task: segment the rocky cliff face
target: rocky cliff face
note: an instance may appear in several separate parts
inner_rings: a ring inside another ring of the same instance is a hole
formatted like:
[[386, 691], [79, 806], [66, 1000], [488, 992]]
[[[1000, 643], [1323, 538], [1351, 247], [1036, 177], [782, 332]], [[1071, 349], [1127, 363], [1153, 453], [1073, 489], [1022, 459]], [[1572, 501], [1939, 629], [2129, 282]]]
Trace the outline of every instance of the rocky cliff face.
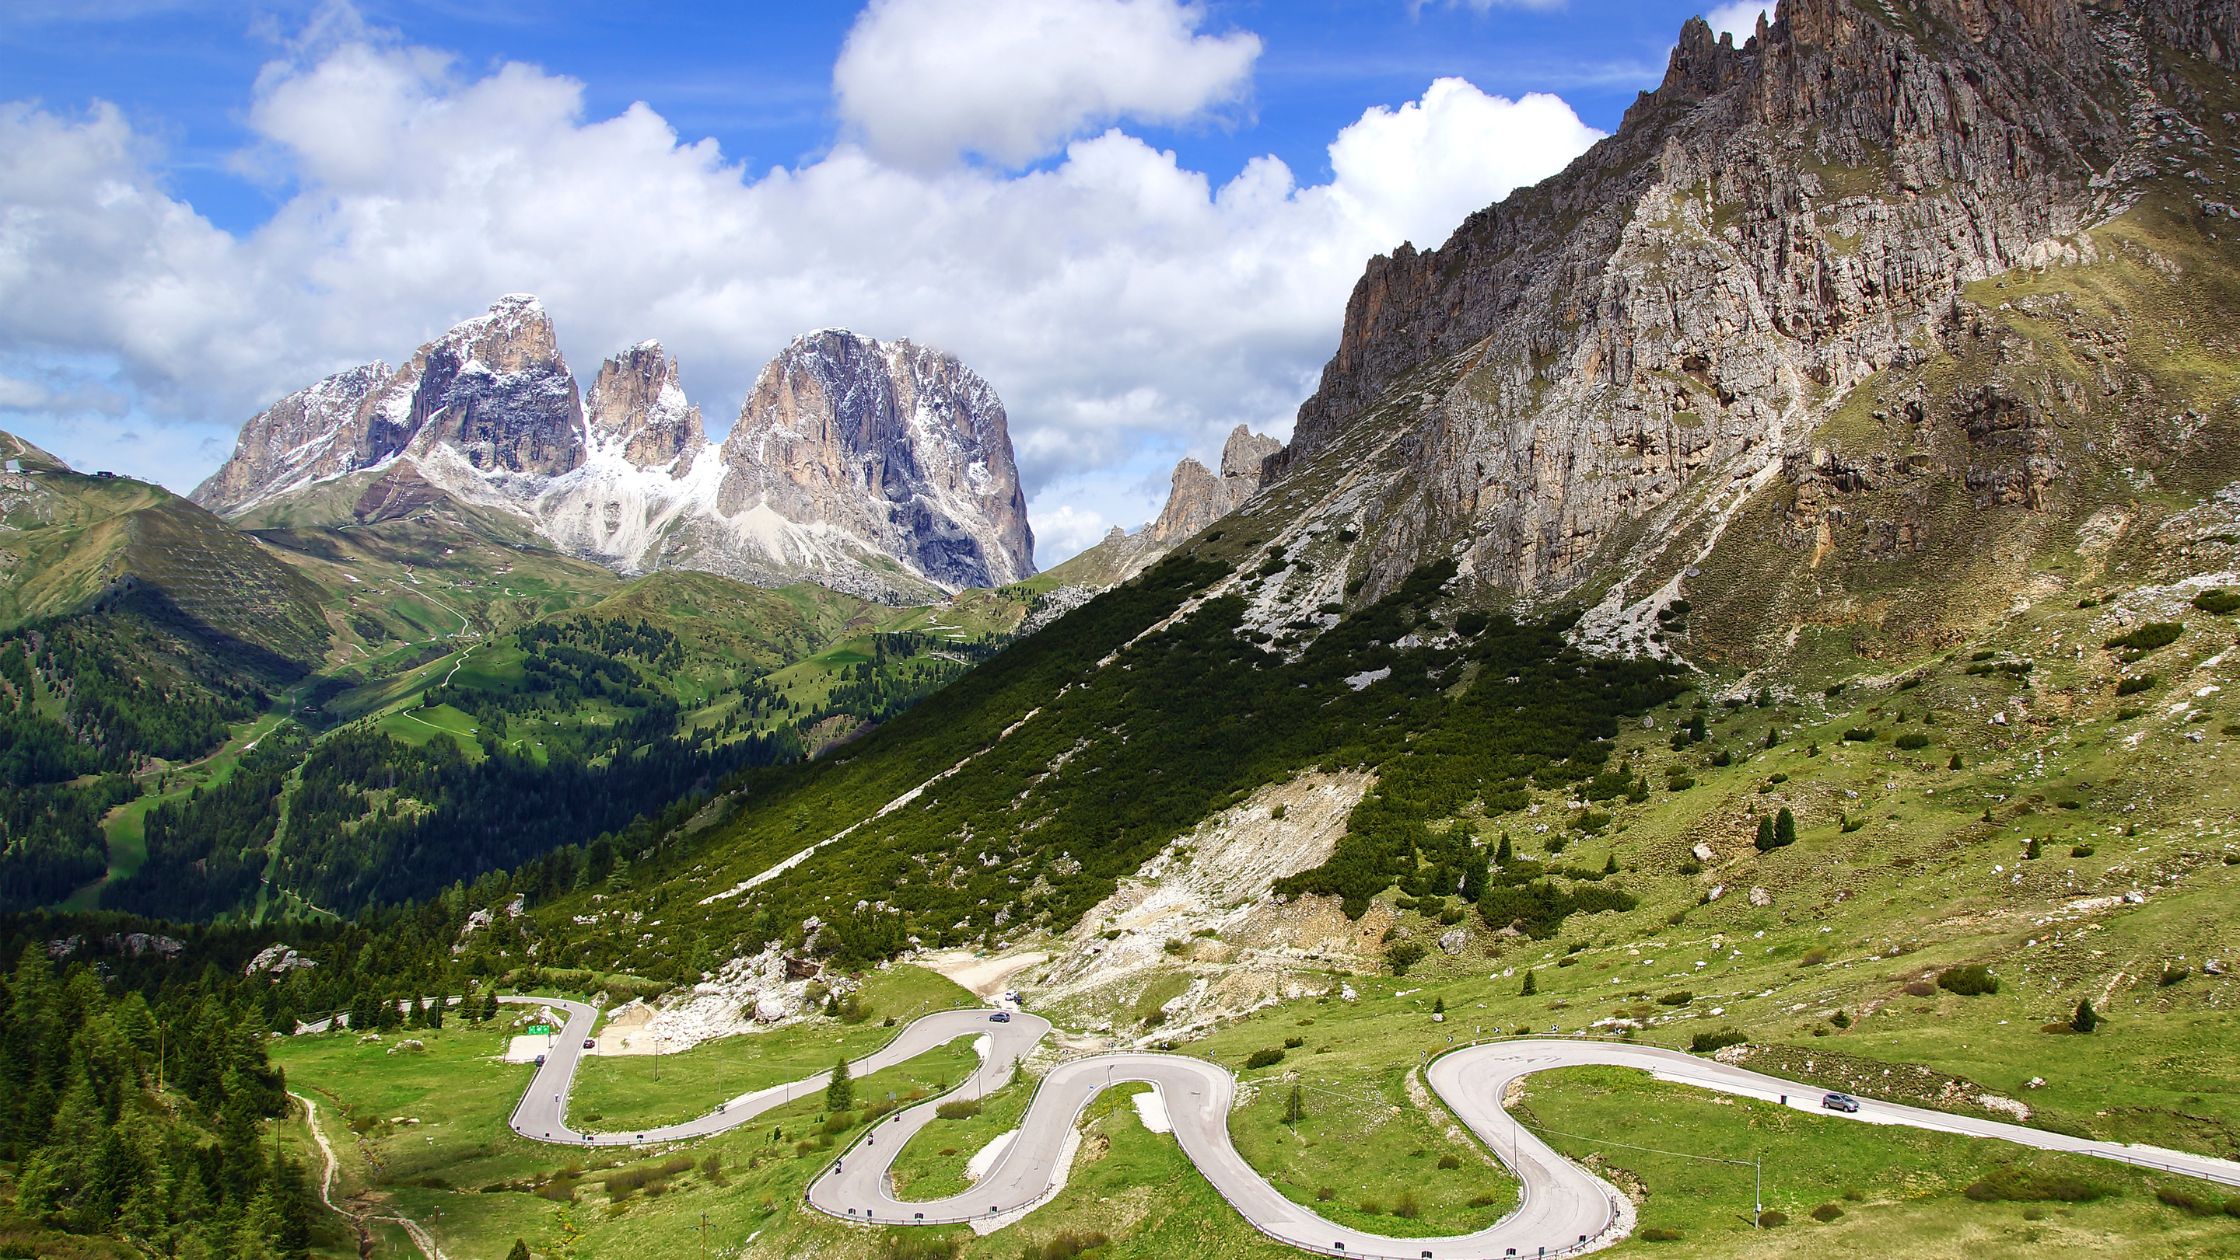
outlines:
[[418, 349], [401, 370], [370, 364], [288, 397], [249, 422], [232, 459], [196, 492], [197, 501], [225, 513], [275, 512], [302, 523], [289, 506], [332, 485], [333, 512], [361, 521], [384, 521], [414, 514], [449, 499], [510, 514], [560, 548], [632, 574], [658, 568], [696, 568], [772, 585], [810, 579], [870, 597], [924, 597], [965, 586], [998, 585], [1032, 574], [1032, 544], [1002, 404], [991, 387], [951, 357], [905, 342], [881, 343], [840, 331], [800, 338], [766, 368], [729, 442], [717, 449], [681, 386], [677, 360], [650, 340], [604, 362], [581, 402], [547, 315], [534, 298], [516, 294]]
[[720, 514], [749, 523], [777, 519], [798, 526], [784, 548], [861, 545], [897, 558], [938, 583], [952, 587], [1002, 585], [1032, 574], [1033, 546], [1001, 401], [987, 383], [950, 356], [904, 341], [884, 343], [843, 331], [826, 330], [795, 340], [761, 373], [720, 453], [726, 470], [717, 501]]
[[583, 418], [576, 383], [560, 353], [551, 322], [534, 296], [509, 294], [480, 317], [463, 322], [416, 352], [411, 361], [365, 403], [361, 462], [373, 463], [407, 449], [424, 463], [431, 457], [456, 459], [487, 479], [513, 473], [551, 476], [580, 466], [584, 452]]
[[247, 421], [240, 434], [232, 457], [190, 495], [194, 502], [217, 512], [231, 511], [314, 480], [346, 472], [352, 467], [357, 447], [357, 414], [365, 399], [391, 375], [387, 364], [377, 361], [333, 375], [283, 398]]
[[1169, 500], [1159, 516], [1143, 532], [1150, 541], [1168, 547], [1194, 536], [1247, 501], [1261, 487], [1263, 465], [1282, 450], [1282, 443], [1238, 425], [1225, 442], [1219, 476], [1194, 459], [1184, 458], [1173, 473]]
[[1156, 519], [1131, 533], [1116, 527], [1096, 545], [1051, 571], [1076, 597], [1052, 602], [1051, 608], [1068, 608], [1091, 593], [1115, 586], [1144, 571], [1174, 549], [1246, 504], [1264, 483], [1264, 468], [1284, 450], [1281, 442], [1238, 425], [1225, 442], [1218, 476], [1194, 458], [1184, 457], [1173, 470], [1169, 497]]
[[[2230, 0], [2136, 0], [2120, 5], [2068, 0], [1790, 0], [1740, 48], [1696, 20], [1685, 27], [1662, 85], [1632, 106], [1621, 129], [1558, 176], [1471, 217], [1439, 251], [1401, 250], [1371, 263], [1348, 304], [1341, 341], [1276, 468], [1290, 477], [1318, 464], [1354, 469], [1355, 482], [1327, 508], [1363, 541], [1341, 560], [1374, 598], [1426, 557], [1455, 555], [1467, 581], [1533, 602], [1612, 593], [1612, 613], [1663, 598], [1754, 496], [1785, 493], [1829, 464], [1809, 457], [1816, 437], [1863, 385], [1968, 352], [1970, 286], [2019, 270], [2090, 263], [2095, 229], [2178, 184], [2184, 212], [2219, 204], [2228, 87], [2240, 60], [2240, 21]], [[2030, 408], [1983, 403], [1977, 381], [1908, 399], [1924, 424], [1981, 436], [1949, 471], [1988, 503], [2029, 509], [2062, 474], [2055, 442], [2029, 433]]]
[[688, 401], [679, 383], [677, 362], [655, 341], [644, 342], [604, 362], [585, 398], [584, 411], [593, 445], [614, 445], [625, 462], [640, 468], [674, 468], [680, 459], [697, 454], [707, 442], [699, 408]]
[[379, 362], [338, 375], [280, 401], [245, 425], [232, 459], [193, 493], [195, 501], [220, 513], [235, 513], [326, 480], [409, 456], [426, 465], [435, 481], [502, 479], [506, 474], [555, 475], [577, 467], [583, 459], [583, 420], [574, 380], [559, 352], [550, 320], [534, 297], [509, 294], [481, 316], [462, 322], [417, 350], [406, 364], [393, 372]]
[[584, 401], [586, 456], [580, 467], [540, 485], [532, 510], [541, 532], [564, 549], [632, 574], [663, 567], [707, 567], [675, 552], [673, 537], [711, 503], [717, 470], [697, 406], [691, 403], [680, 384], [678, 362], [656, 342], [646, 341], [603, 362]]

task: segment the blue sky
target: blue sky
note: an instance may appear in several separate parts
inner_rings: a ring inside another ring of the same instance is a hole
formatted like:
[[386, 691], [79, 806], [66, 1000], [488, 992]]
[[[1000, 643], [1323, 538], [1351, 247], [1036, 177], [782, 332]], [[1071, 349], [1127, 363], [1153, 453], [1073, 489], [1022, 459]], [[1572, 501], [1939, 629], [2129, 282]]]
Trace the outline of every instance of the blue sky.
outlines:
[[[1211, 455], [1232, 422], [1281, 433], [1334, 341], [1344, 293], [1366, 257], [1407, 235], [1428, 246], [1466, 210], [1561, 166], [1657, 80], [1680, 24], [1704, 5], [1658, 0], [1422, 3], [1405, 0], [1017, 0], [719, 5], [543, 3], [224, 4], [18, 0], [0, 31], [0, 93], [20, 160], [0, 178], [0, 200], [29, 211], [32, 228], [0, 246], [49, 268], [46, 291], [0, 292], [0, 422], [72, 459], [149, 475], [184, 491], [222, 459], [237, 424], [272, 394], [355, 361], [390, 359], [513, 287], [545, 293], [576, 371], [643, 334], [678, 349], [688, 386], [720, 432], [759, 365], [791, 333], [830, 322], [943, 343], [987, 375], [1009, 402], [1045, 562], [1154, 512], [1174, 458]], [[1003, 50], [1008, 31], [957, 32], [1010, 6], [1056, 18], [1054, 33], [1027, 58]], [[1130, 4], [1165, 25], [1098, 28]], [[942, 116], [954, 97], [986, 88], [988, 99]], [[988, 224], [1037, 240], [988, 243]], [[627, 207], [599, 204], [621, 185]]]

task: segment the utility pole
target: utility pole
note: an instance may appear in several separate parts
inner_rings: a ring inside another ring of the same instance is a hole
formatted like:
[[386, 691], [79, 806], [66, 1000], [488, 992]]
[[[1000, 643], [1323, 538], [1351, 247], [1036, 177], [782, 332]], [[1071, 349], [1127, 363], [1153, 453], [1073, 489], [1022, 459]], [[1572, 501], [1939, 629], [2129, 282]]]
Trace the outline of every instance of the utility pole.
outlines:
[[1762, 1154], [1753, 1157], [1755, 1211], [1753, 1217], [1753, 1229], [1762, 1228], [1762, 1217], [1764, 1213], [1762, 1194]]

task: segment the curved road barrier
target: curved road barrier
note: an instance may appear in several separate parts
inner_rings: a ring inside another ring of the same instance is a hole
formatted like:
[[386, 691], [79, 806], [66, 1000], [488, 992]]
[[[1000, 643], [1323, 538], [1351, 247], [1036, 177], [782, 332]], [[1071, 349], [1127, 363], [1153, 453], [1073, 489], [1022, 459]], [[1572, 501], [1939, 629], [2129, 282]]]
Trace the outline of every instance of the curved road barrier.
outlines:
[[[1011, 1218], [1054, 1196], [1062, 1173], [1061, 1158], [1081, 1113], [1100, 1092], [1115, 1085], [1147, 1083], [1161, 1094], [1177, 1141], [1201, 1174], [1250, 1225], [1271, 1238], [1312, 1253], [1377, 1260], [1461, 1260], [1569, 1255], [1614, 1243], [1632, 1228], [1632, 1208], [1622, 1194], [1515, 1122], [1500, 1101], [1512, 1083], [1534, 1073], [1567, 1067], [1610, 1066], [1643, 1070], [1663, 1080], [1770, 1101], [1846, 1121], [1901, 1125], [2103, 1158], [2240, 1187], [2240, 1163], [2157, 1148], [2088, 1140], [2021, 1126], [1861, 1098], [1858, 1113], [1822, 1112], [1823, 1089], [1656, 1047], [1582, 1040], [1524, 1039], [1473, 1044], [1447, 1052], [1429, 1064], [1427, 1082], [1456, 1115], [1520, 1180], [1519, 1206], [1488, 1228], [1467, 1235], [1412, 1239], [1376, 1235], [1334, 1224], [1286, 1198], [1244, 1160], [1230, 1141], [1226, 1122], [1237, 1084], [1229, 1070], [1207, 1061], [1174, 1054], [1115, 1053], [1067, 1061], [1044, 1076], [1014, 1138], [995, 1165], [968, 1190], [948, 1198], [913, 1203], [894, 1197], [889, 1172], [901, 1149], [935, 1117], [936, 1098], [886, 1116], [841, 1152], [805, 1192], [810, 1207], [842, 1220], [875, 1225], [935, 1225]], [[511, 997], [502, 1000], [565, 1011], [568, 1019], [511, 1119], [515, 1132], [536, 1140], [579, 1145], [638, 1145], [706, 1137], [749, 1123], [766, 1111], [824, 1088], [829, 1072], [740, 1096], [693, 1120], [639, 1131], [590, 1134], [565, 1125], [566, 1096], [597, 1012], [589, 1005], [560, 999]], [[980, 1099], [1009, 1080], [1015, 1064], [1051, 1030], [1047, 1020], [1022, 1012], [996, 1023], [990, 1010], [956, 1010], [922, 1016], [881, 1049], [850, 1063], [851, 1076], [863, 1077], [965, 1036], [989, 1036], [979, 1067], [946, 1097]]]

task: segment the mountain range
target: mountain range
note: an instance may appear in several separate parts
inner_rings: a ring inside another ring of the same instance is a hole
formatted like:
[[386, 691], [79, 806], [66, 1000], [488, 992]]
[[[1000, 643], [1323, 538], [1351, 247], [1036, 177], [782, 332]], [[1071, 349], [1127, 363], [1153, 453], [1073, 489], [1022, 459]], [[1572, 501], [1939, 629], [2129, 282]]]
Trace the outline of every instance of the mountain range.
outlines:
[[378, 361], [334, 375], [282, 399], [245, 423], [233, 456], [192, 494], [197, 503], [251, 526], [393, 519], [442, 498], [509, 519], [555, 547], [630, 575], [661, 569], [700, 569], [770, 586], [805, 579], [898, 603], [1013, 582], [1033, 574], [1033, 544], [1001, 399], [986, 382], [952, 357], [907, 341], [881, 342], [833, 329], [798, 337], [763, 369], [724, 442], [712, 444], [679, 382], [676, 359], [649, 341], [603, 362], [585, 394], [560, 353], [551, 321], [534, 297], [513, 294], [419, 348], [400, 369]]

